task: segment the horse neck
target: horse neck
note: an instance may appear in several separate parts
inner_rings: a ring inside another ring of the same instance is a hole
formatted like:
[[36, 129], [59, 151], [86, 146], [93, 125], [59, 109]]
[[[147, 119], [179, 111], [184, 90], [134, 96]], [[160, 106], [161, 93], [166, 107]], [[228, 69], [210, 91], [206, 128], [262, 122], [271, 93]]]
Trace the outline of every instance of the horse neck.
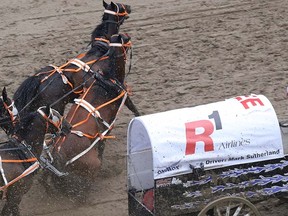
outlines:
[[24, 140], [26, 143], [32, 147], [32, 152], [36, 155], [34, 156], [39, 157], [42, 151], [43, 147], [44, 138], [46, 131], [46, 123], [45, 123], [39, 121], [39, 123], [37, 122], [34, 123], [32, 127], [28, 127], [24, 129], [22, 128], [14, 133], [15, 136], [18, 137], [19, 141]]
[[102, 57], [107, 53], [109, 46], [109, 45], [104, 42], [97, 42], [92, 41], [95, 43], [93, 46], [80, 60], [84, 62], [87, 62], [95, 60], [97, 61], [101, 60], [101, 56]]
[[110, 78], [115, 78], [122, 84], [124, 83], [125, 75], [125, 64], [126, 66], [125, 59], [125, 53], [123, 53], [122, 47], [121, 50], [117, 46], [118, 51], [113, 52], [113, 55], [109, 56], [110, 60], [110, 76], [113, 76]]
[[113, 23], [107, 22], [103, 19], [102, 18], [102, 22], [98, 25], [97, 25], [95, 29], [92, 33], [92, 41], [97, 37], [107, 37], [109, 40], [112, 35], [120, 33], [119, 32], [119, 28], [117, 28], [117, 25]]
[[[84, 55], [79, 58], [79, 60], [88, 65], [92, 71], [97, 71], [99, 68], [98, 64], [99, 65], [101, 65], [103, 61], [105, 62], [107, 51], [108, 53], [109, 47], [109, 41], [105, 38], [101, 37], [101, 38], [98, 37], [99, 40], [95, 40], [95, 38], [92, 42], [92, 46], [89, 51], [87, 51]], [[73, 74], [69, 76], [72, 76], [71, 79], [75, 79], [75, 75]], [[86, 73], [82, 69], [82, 75]], [[103, 39], [104, 39], [104, 41], [100, 40]], [[70, 65], [67, 66], [70, 67]]]
[[117, 24], [113, 23], [107, 23], [106, 21], [106, 27], [107, 25], [106, 29], [107, 27], [107, 36], [110, 38], [112, 35], [120, 33], [119, 32], [119, 27], [118, 29]]

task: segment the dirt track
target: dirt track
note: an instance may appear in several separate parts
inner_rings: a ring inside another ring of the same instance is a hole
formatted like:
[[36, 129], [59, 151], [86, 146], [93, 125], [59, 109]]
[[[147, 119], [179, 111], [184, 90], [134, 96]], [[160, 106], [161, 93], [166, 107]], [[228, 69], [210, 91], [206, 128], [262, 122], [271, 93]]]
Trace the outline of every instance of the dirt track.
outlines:
[[[132, 6], [132, 14], [120, 30], [131, 35], [133, 44], [132, 72], [126, 81], [133, 86], [133, 100], [142, 113], [146, 114], [209, 103], [240, 95], [253, 93], [263, 94], [270, 99], [280, 120], [288, 120], [286, 89], [288, 66], [288, 7], [287, 0], [215, 0], [211, 1], [199, 0], [144, 0], [121, 1]], [[10, 97], [24, 79], [42, 67], [51, 64], [59, 65], [78, 54], [88, 44], [91, 32], [100, 21], [103, 12], [102, 1], [98, 0], [53, 0], [49, 1], [29, 0], [1, 0], [0, 13], [1, 87], [6, 86]], [[36, 180], [33, 189], [24, 197], [21, 207], [23, 215], [70, 216], [78, 215], [89, 216], [127, 216], [126, 173], [126, 133], [128, 124], [133, 116], [125, 107], [114, 127], [115, 140], [108, 142], [104, 158], [103, 171], [95, 184], [88, 203], [83, 206], [76, 206], [65, 198], [50, 199]], [[259, 207], [264, 215], [287, 215], [287, 207], [283, 205], [275, 209], [273, 207], [277, 200], [272, 200]]]

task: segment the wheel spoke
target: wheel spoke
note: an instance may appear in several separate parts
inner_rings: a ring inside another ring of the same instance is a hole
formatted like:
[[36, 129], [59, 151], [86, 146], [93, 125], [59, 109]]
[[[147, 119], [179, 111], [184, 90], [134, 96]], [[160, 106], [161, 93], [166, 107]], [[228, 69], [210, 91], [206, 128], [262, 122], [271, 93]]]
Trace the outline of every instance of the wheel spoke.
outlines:
[[234, 216], [238, 216], [243, 207], [243, 204], [242, 204], [238, 206], [234, 214], [232, 215]]
[[218, 206], [216, 206], [216, 211], [218, 216], [221, 216], [221, 212]]
[[226, 212], [225, 216], [230, 216], [231, 202], [229, 202], [229, 206], [228, 204], [226, 208]]
[[240, 197], [233, 197], [227, 196], [229, 197], [223, 197], [213, 201], [206, 206], [199, 214], [198, 216], [207, 216], [207, 212], [212, 212], [214, 216], [260, 216], [260, 214], [256, 207], [248, 200], [244, 198]]

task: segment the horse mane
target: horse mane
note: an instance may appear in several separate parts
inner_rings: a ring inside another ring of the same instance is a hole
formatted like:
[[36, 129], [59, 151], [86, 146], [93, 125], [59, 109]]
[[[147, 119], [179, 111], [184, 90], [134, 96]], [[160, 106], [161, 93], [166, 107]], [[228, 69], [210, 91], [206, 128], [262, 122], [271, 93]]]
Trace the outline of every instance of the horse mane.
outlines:
[[96, 28], [92, 31], [91, 38], [91, 42], [93, 42], [95, 38], [100, 37], [104, 37], [102, 36], [106, 37], [108, 40], [109, 39], [111, 38], [108, 38], [107, 37], [106, 31], [107, 33], [107, 26], [104, 18], [104, 14], [101, 22], [98, 26], [97, 24]]
[[109, 40], [107, 33], [106, 35], [107, 29], [105, 22], [101, 21], [103, 22], [96, 26], [96, 27], [93, 31], [91, 35], [91, 48], [87, 53], [87, 55], [94, 55], [95, 53], [99, 53], [98, 57], [99, 56], [101, 56], [107, 52], [109, 48], [104, 42], [99, 42], [95, 41], [95, 38], [103, 38], [103, 37], [108, 40]]
[[103, 43], [105, 42], [96, 42], [90, 49], [86, 54], [88, 56], [94, 55], [97, 54], [96, 57], [100, 57], [104, 55], [109, 49], [108, 43], [107, 45], [105, 44]]
[[30, 76], [19, 86], [15, 93], [13, 97], [13, 99], [18, 110], [21, 111], [24, 106], [33, 99], [33, 98], [37, 93], [38, 88], [41, 83], [39, 78], [35, 76]]

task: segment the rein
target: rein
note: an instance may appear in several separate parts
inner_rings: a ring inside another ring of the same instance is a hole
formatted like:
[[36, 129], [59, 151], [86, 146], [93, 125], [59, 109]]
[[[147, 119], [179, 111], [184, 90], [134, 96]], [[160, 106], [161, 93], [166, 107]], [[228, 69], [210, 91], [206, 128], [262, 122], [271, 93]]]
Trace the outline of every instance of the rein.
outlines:
[[26, 149], [30, 150], [32, 148], [29, 146], [24, 146], [20, 147], [8, 148], [0, 149], [0, 152], [6, 151], [10, 151], [11, 149], [11, 151], [20, 150]]
[[131, 45], [130, 49], [130, 53], [129, 64], [128, 72], [126, 73], [125, 80], [127, 78], [131, 71], [132, 65], [132, 58], [133, 54], [132, 53], [133, 48]]
[[[61, 97], [57, 100], [51, 104], [50, 103], [51, 108], [53, 106], [66, 97], [70, 94], [73, 93], [73, 92], [81, 87], [83, 87], [90, 79], [94, 78], [94, 76], [90, 76], [92, 77], [88, 77], [90, 78], [86, 80], [78, 86], [68, 92]], [[86, 74], [85, 75], [86, 77]]]

